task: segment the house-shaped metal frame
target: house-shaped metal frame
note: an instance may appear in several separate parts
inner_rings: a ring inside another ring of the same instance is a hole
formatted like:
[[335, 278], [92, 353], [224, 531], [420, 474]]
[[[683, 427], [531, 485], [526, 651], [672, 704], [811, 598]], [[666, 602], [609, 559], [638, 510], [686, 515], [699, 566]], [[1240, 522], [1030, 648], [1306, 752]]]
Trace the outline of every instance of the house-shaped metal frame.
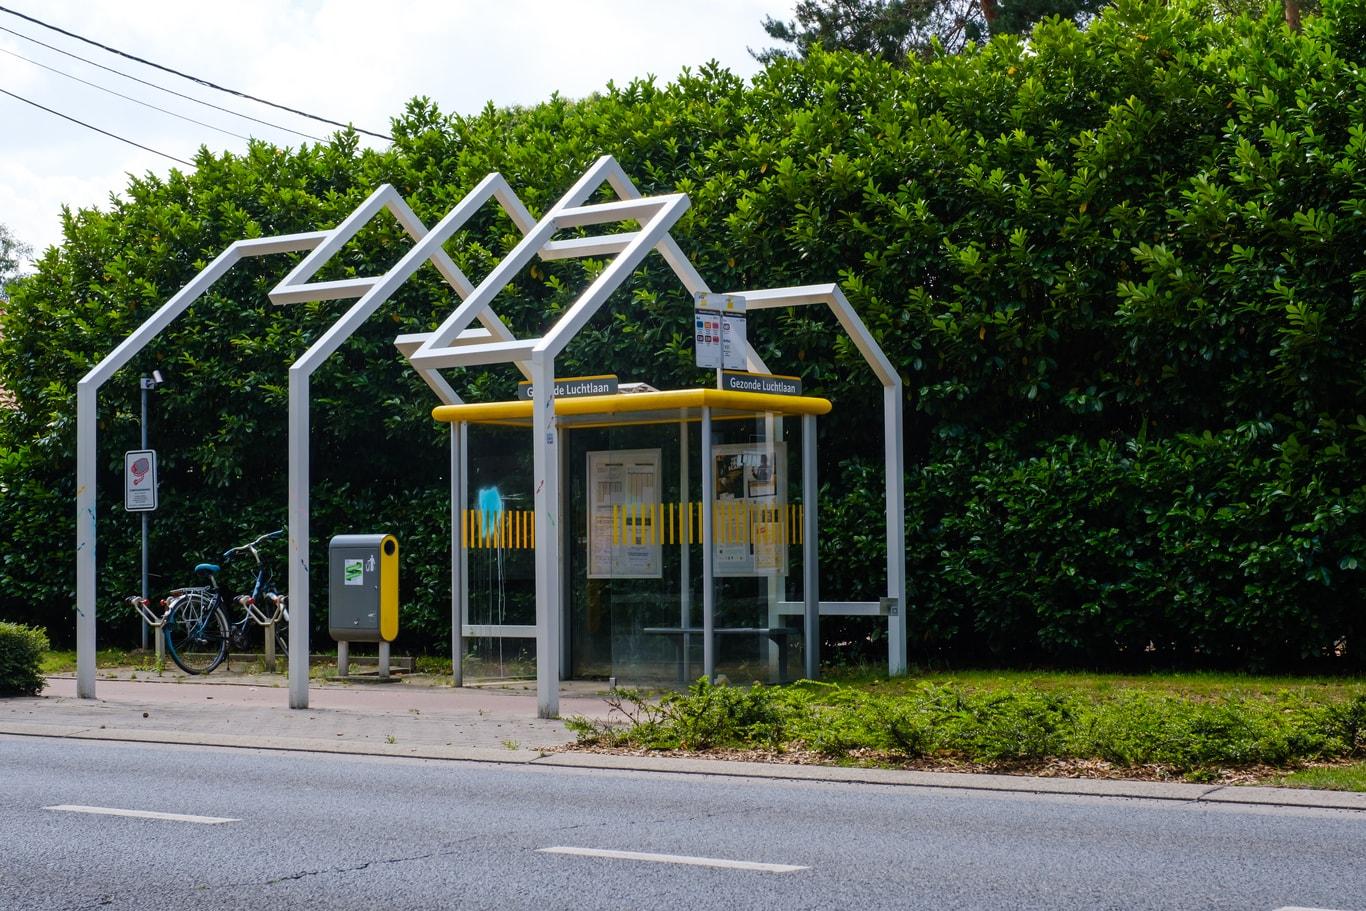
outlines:
[[[491, 174], [429, 231], [391, 186], [382, 186], [334, 230], [239, 241], [228, 248], [83, 378], [78, 386], [77, 543], [77, 593], [78, 695], [94, 699], [95, 603], [96, 404], [98, 389], [242, 257], [311, 250], [269, 295], [276, 304], [355, 298], [355, 303], [289, 368], [289, 595], [293, 621], [290, 625], [289, 702], [295, 708], [307, 707], [309, 591], [308, 543], [309, 380], [314, 370], [425, 263], [431, 261], [462, 301], [434, 332], [396, 338], [396, 345], [444, 405], [458, 404], [461, 398], [439, 373], [440, 369], [513, 363], [532, 383], [532, 437], [535, 498], [538, 714], [557, 715], [560, 672], [560, 542], [556, 534], [562, 477], [553, 389], [556, 358], [651, 251], [657, 250], [692, 295], [711, 291], [668, 232], [690, 205], [684, 193], [642, 197], [614, 158], [604, 155], [538, 221], [533, 219], [500, 175]], [[836, 284], [727, 292], [743, 298], [749, 310], [826, 305], [883, 386], [886, 478], [887, 598], [890, 674], [906, 672], [902, 386], [897, 372]], [[500, 290], [532, 260], [615, 256], [542, 337], [517, 339], [491, 307]], [[525, 236], [476, 287], [466, 278], [441, 246], [488, 201], [495, 199]], [[386, 209], [397, 218], [415, 244], [382, 276], [319, 282], [308, 281], [374, 217]], [[556, 240], [560, 231], [629, 221], [640, 224], [637, 231]], [[463, 455], [457, 425], [452, 426], [452, 510]], [[820, 602], [822, 613], [862, 612], [861, 607], [844, 602]], [[458, 605], [458, 540], [452, 539], [453, 605]], [[606, 184], [619, 198], [610, 202], [588, 202]], [[750, 371], [768, 372], [752, 348], [745, 355]], [[806, 599], [814, 611], [816, 579], [808, 578]], [[815, 524], [814, 507], [805, 521]]]

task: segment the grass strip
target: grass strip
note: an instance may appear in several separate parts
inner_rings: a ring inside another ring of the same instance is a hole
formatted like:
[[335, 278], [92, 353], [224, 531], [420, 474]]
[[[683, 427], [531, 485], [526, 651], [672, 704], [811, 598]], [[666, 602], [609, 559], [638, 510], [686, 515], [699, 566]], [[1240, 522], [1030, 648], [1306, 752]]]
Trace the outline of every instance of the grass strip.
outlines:
[[1266, 783], [1278, 786], [1362, 792], [1366, 792], [1366, 761], [1344, 765], [1315, 767], [1304, 769], [1280, 776]]

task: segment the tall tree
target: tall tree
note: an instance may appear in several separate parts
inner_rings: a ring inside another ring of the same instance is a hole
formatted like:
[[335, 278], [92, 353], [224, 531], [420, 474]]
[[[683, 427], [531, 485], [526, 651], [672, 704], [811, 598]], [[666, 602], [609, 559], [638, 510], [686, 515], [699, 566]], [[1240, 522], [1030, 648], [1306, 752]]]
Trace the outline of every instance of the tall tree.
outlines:
[[814, 46], [825, 50], [846, 49], [876, 56], [898, 64], [910, 55], [926, 53], [935, 41], [954, 52], [970, 41], [981, 41], [993, 35], [1024, 32], [1045, 17], [1056, 16], [1080, 22], [1093, 16], [1108, 0], [797, 0], [792, 19], [786, 22], [766, 16], [763, 25], [769, 35], [790, 47], [776, 47], [750, 53], [764, 64], [778, 57], [805, 57]]
[[31, 253], [31, 248], [27, 245], [20, 242], [4, 224], [0, 224], [0, 300], [4, 299], [6, 286], [19, 275], [22, 260]]

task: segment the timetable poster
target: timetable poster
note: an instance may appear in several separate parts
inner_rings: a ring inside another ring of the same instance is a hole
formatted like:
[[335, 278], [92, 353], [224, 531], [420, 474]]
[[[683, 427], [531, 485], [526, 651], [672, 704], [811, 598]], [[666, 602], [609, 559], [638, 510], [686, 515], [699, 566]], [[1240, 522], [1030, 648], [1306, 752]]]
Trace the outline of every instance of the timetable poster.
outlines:
[[591, 451], [587, 453], [589, 490], [588, 529], [588, 579], [632, 578], [662, 578], [661, 542], [663, 529], [656, 528], [657, 507], [661, 499], [661, 450]]
[[786, 542], [784, 533], [782, 493], [785, 489], [785, 480], [781, 475], [786, 462], [785, 443], [766, 444], [744, 443], [713, 446], [714, 485], [713, 520], [713, 567], [716, 576], [784, 575], [786, 571]]

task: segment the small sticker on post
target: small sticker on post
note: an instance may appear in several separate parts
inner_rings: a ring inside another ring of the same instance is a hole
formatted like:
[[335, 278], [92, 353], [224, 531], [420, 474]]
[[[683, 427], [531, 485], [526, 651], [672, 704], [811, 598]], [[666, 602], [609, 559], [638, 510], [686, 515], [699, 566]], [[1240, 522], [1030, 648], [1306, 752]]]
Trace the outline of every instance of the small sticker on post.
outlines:
[[361, 586], [364, 582], [364, 559], [345, 559], [343, 562], [343, 584], [349, 586]]

